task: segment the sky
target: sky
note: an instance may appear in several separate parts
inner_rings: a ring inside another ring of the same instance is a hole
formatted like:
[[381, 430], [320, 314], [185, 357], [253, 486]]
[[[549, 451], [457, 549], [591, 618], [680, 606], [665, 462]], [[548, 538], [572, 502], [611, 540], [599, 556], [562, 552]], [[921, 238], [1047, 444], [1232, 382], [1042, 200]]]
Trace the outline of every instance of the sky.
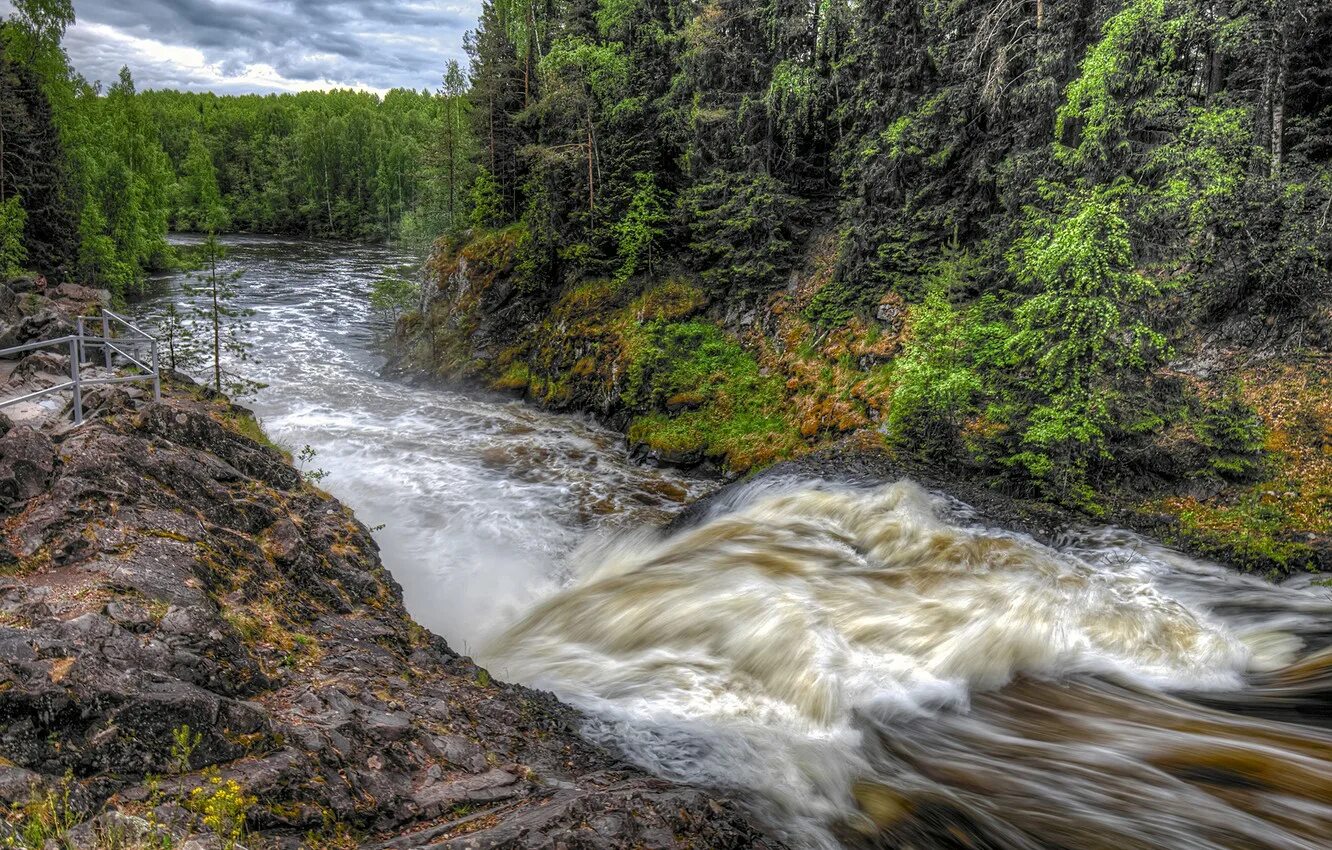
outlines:
[[[88, 80], [114, 83], [121, 65], [129, 65], [138, 88], [168, 88], [225, 93], [276, 92], [343, 87], [384, 92], [393, 87], [438, 89], [448, 59], [466, 60], [462, 48], [464, 32], [475, 27], [481, 0], [73, 0], [77, 21], [66, 35], [64, 45], [75, 68]], [[0, 11], [7, 16], [13, 9], [8, 0], [0, 0]]]

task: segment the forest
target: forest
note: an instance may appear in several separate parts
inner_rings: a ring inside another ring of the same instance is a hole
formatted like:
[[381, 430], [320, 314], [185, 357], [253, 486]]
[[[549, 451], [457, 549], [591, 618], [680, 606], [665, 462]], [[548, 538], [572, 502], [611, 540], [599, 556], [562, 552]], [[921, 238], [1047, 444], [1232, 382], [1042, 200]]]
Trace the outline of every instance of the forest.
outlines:
[[[95, 280], [129, 293], [151, 268], [170, 263], [169, 230], [241, 231], [436, 244], [434, 272], [484, 267], [505, 284], [503, 311], [510, 336], [492, 350], [442, 338], [458, 317], [406, 316], [436, 373], [481, 379], [555, 406], [584, 407], [624, 419], [632, 440], [664, 456], [709, 457], [739, 472], [855, 430], [875, 430], [911, 455], [979, 472], [999, 485], [1095, 510], [1112, 484], [1147, 494], [1165, 480], [1200, 490], [1273, 478], [1273, 424], [1241, 369], [1197, 365], [1204, 350], [1264, 349], [1298, 361], [1332, 340], [1332, 0], [988, 0], [972, 3], [913, 0], [487, 0], [466, 45], [471, 66], [446, 65], [439, 91], [335, 92], [239, 97], [136, 90], [129, 69], [105, 89], [78, 76], [59, 45], [74, 15], [68, 0], [21, 0], [5, 25], [0, 83], [0, 259], [10, 272], [26, 265], [56, 278]], [[1311, 470], [1289, 486], [1325, 525], [1327, 493], [1309, 497]]]
[[400, 240], [426, 246], [460, 215], [466, 147], [466, 75], [456, 62], [446, 66], [439, 91], [392, 90], [383, 96], [351, 90], [274, 95], [237, 96], [137, 90], [129, 67], [106, 87], [79, 76], [59, 45], [75, 14], [68, 0], [31, 0], [14, 4], [17, 12], [2, 25], [0, 76], [0, 263], [7, 274], [28, 266], [56, 280], [87, 280], [127, 294], [142, 288], [145, 274], [177, 262], [165, 236], [172, 231], [269, 233], [361, 240]]
[[[630, 439], [664, 457], [710, 457], [741, 471], [854, 430], [876, 429], [904, 453], [1097, 513], [1118, 489], [1138, 500], [1173, 492], [1170, 512], [1233, 529], [1264, 515], [1277, 538], [1291, 527], [1327, 529], [1332, 499], [1318, 454], [1329, 388], [1317, 371], [1331, 340], [1332, 219], [1332, 5], [1324, 0], [987, 0], [980, 2], [801, 0], [491, 0], [471, 40], [470, 102], [477, 163], [469, 223], [440, 260], [441, 278], [484, 261], [517, 292], [505, 315], [529, 317], [530, 327], [481, 351], [431, 338], [458, 321], [426, 319], [428, 349], [443, 373], [480, 375], [552, 405], [592, 407], [627, 419]], [[1305, 436], [1292, 438], [1258, 391], [1279, 385], [1238, 368], [1246, 353], [1297, 371], [1312, 389], [1290, 402]], [[1215, 510], [1180, 492], [1214, 494], [1223, 489], [1249, 494]], [[1305, 466], [1282, 452], [1312, 443]], [[1243, 489], [1262, 479], [1274, 498]]]

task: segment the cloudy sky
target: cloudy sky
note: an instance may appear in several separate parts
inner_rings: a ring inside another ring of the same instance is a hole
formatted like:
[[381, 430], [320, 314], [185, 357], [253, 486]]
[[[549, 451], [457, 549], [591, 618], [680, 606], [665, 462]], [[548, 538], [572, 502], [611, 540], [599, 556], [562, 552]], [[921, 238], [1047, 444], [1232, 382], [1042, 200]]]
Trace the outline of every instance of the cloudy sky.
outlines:
[[[73, 0], [78, 23], [66, 35], [65, 46], [77, 70], [90, 80], [113, 81], [122, 65], [129, 65], [140, 88], [171, 88], [235, 93], [354, 87], [382, 91], [395, 87], [437, 88], [448, 58], [463, 60], [463, 34], [475, 26], [481, 0]], [[7, 0], [0, 0], [0, 10], [7, 14], [13, 9]]]

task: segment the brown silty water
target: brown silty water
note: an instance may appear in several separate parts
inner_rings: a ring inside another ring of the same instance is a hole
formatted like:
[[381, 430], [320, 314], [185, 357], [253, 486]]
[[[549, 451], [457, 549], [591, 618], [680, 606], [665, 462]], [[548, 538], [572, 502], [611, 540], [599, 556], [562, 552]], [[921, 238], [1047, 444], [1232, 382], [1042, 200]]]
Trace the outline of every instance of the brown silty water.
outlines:
[[958, 505], [901, 481], [890, 486], [853, 490], [795, 484], [787, 493], [758, 493], [731, 512], [664, 540], [639, 539], [589, 549], [575, 584], [539, 606], [492, 649], [494, 657], [594, 712], [594, 731], [667, 776], [733, 787], [796, 846], [914, 848], [1324, 848], [1332, 846], [1332, 658], [1332, 592], [1319, 586], [1279, 587], [1192, 560], [1115, 529], [1078, 533], [1057, 548], [980, 524]]
[[[905, 482], [860, 490], [800, 480], [746, 490], [695, 527], [666, 537], [650, 530], [714, 484], [628, 463], [622, 438], [581, 417], [558, 416], [523, 405], [384, 380], [380, 342], [388, 327], [366, 305], [371, 284], [403, 257], [385, 248], [245, 237], [230, 239], [226, 270], [242, 270], [240, 306], [252, 308], [252, 358], [237, 368], [269, 385], [250, 401], [272, 436], [289, 447], [314, 446], [328, 487], [378, 531], [385, 558], [417, 619], [488, 665], [495, 676], [549, 688], [587, 711], [587, 732], [663, 776], [729, 789], [796, 848], [1332, 848], [1332, 590], [1304, 580], [1279, 586], [1192, 559], [1116, 529], [1073, 531], [1055, 548], [986, 524], [955, 503]], [[146, 320], [168, 299], [185, 299], [175, 278], [137, 313]]]

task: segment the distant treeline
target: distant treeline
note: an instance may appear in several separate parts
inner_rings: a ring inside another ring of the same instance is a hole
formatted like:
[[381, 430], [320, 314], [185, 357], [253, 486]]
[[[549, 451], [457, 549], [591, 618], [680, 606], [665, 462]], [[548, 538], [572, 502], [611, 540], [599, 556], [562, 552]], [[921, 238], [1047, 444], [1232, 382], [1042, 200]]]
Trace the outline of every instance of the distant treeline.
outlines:
[[125, 291], [140, 284], [146, 271], [170, 265], [174, 258], [165, 237], [170, 230], [244, 231], [372, 240], [405, 239], [427, 242], [452, 225], [468, 178], [466, 74], [451, 63], [439, 93], [394, 90], [385, 96], [349, 91], [231, 97], [173, 92], [137, 92], [128, 68], [107, 88], [89, 82], [73, 70], [59, 43], [74, 17], [70, 0], [19, 0], [0, 34], [0, 274], [30, 268], [56, 279], [82, 279]]
[[[450, 68], [451, 94], [395, 90], [384, 96], [346, 90], [263, 96], [223, 96], [155, 90], [137, 95], [138, 103], [171, 165], [176, 181], [169, 217], [176, 230], [228, 230], [301, 234], [356, 239], [433, 238], [449, 225], [459, 192], [449, 193], [448, 171], [467, 160], [460, 133], [464, 109], [464, 73], [455, 65]], [[454, 122], [453, 144], [445, 123]]]

